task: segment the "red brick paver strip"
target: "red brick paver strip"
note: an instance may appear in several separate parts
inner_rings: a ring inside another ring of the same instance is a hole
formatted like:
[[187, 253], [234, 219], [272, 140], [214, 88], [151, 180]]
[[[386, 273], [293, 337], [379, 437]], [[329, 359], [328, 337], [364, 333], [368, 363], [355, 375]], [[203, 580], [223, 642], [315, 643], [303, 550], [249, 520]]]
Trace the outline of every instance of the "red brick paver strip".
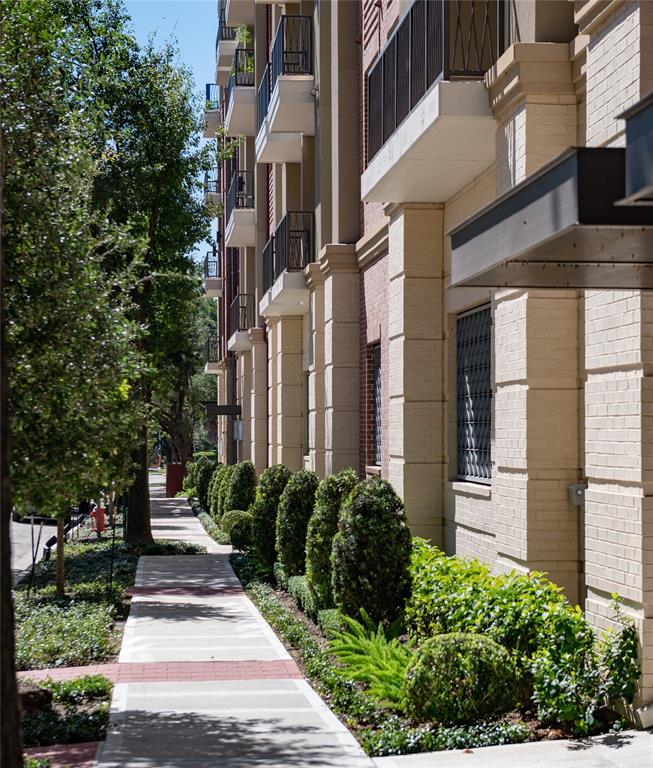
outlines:
[[96, 674], [103, 675], [114, 683], [215, 681], [224, 680], [289, 679], [301, 679], [302, 675], [294, 660], [276, 660], [272, 661], [224, 661], [125, 663], [110, 663], [110, 664], [22, 671], [18, 673], [19, 678], [28, 678], [34, 680], [41, 680], [49, 677], [55, 680], [69, 680], [83, 675]]
[[126, 594], [130, 596], [155, 596], [159, 595], [164, 596], [222, 596], [243, 595], [245, 590], [240, 586], [230, 586], [226, 587], [134, 587], [126, 590]]
[[93, 765], [98, 746], [101, 742], [87, 742], [75, 744], [58, 745], [28, 748], [24, 750], [25, 756], [36, 758], [49, 758], [51, 768], [65, 768], [68, 766], [75, 766], [75, 768], [89, 768]]

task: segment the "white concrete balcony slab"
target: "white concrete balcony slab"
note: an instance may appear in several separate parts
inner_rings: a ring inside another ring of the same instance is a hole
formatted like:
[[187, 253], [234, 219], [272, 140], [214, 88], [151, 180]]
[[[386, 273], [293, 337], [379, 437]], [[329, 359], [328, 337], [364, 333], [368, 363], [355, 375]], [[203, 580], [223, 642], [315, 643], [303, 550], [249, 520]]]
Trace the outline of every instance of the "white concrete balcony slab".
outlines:
[[234, 208], [228, 220], [225, 232], [225, 245], [228, 247], [254, 247], [256, 244], [256, 223], [255, 210], [252, 208]]
[[215, 138], [216, 134], [222, 123], [222, 114], [220, 109], [211, 109], [205, 111], [203, 137], [206, 138]]
[[231, 69], [233, 57], [238, 45], [238, 41], [234, 38], [232, 39], [227, 38], [225, 39], [219, 39], [216, 46], [216, 70], [222, 74], [222, 82], [216, 79], [216, 83], [223, 86], [227, 83]]
[[230, 90], [224, 124], [226, 135], [235, 137], [240, 136], [254, 136], [256, 132], [256, 94], [254, 86], [241, 86], [235, 85]]
[[309, 308], [309, 291], [306, 284], [303, 271], [285, 271], [281, 273], [272, 286], [264, 295], [259, 303], [259, 314], [263, 317], [298, 316], [306, 314]]
[[361, 178], [361, 194], [364, 202], [443, 202], [450, 198], [494, 162], [496, 123], [491, 113], [487, 91], [483, 82], [474, 80], [448, 81], [438, 80], [397, 128], [371, 160]]
[[278, 75], [273, 91], [270, 96], [268, 115], [269, 130], [273, 133], [302, 133], [308, 135], [315, 135], [315, 82], [313, 74], [296, 75], [292, 74]]
[[255, 140], [256, 159], [257, 163], [300, 163], [302, 158], [301, 141], [301, 133], [274, 133], [269, 130], [268, 116], [263, 121]]
[[238, 330], [232, 334], [228, 341], [227, 347], [228, 351], [240, 353], [251, 351], [252, 345], [248, 331]]
[[222, 279], [218, 277], [204, 277], [204, 291], [206, 296], [215, 299], [222, 297], [223, 291]]
[[255, 11], [254, 0], [227, 0], [225, 7], [225, 18], [227, 25], [231, 27], [244, 26], [253, 26], [255, 19]]

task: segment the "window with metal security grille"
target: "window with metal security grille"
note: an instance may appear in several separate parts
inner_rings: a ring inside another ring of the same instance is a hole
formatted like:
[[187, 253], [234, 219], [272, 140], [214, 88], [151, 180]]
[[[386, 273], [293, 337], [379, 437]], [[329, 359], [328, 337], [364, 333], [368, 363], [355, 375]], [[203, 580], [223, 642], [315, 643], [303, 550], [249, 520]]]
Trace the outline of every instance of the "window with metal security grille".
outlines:
[[381, 348], [378, 343], [372, 347], [371, 353], [372, 363], [373, 403], [373, 423], [374, 427], [373, 446], [373, 451], [374, 465], [381, 466], [382, 415], [381, 410]]
[[491, 483], [491, 437], [492, 401], [491, 368], [492, 330], [491, 307], [488, 305], [461, 315], [457, 319], [457, 458], [457, 472], [458, 478], [483, 483]]

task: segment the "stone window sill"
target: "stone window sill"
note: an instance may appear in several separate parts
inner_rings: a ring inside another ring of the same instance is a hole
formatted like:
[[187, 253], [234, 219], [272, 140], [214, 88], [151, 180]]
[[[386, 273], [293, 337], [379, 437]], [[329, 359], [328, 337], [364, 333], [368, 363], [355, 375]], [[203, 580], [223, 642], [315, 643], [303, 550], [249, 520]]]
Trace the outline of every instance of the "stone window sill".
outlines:
[[381, 474], [381, 467], [377, 465], [368, 465], [370, 466], [365, 466], [365, 474], [367, 475], [371, 475], [380, 476]]
[[464, 481], [455, 481], [449, 484], [452, 491], [457, 494], [462, 494], [482, 498], [491, 498], [491, 485], [487, 485], [479, 483]]

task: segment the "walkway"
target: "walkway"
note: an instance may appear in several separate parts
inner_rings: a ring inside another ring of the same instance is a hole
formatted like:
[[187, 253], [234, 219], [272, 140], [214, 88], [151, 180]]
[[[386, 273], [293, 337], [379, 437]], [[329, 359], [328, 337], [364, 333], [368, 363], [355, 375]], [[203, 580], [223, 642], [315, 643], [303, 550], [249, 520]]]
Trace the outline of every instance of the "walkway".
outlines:
[[286, 766], [372, 768], [373, 762], [363, 754], [355, 740], [301, 676], [292, 658], [243, 591], [228, 562], [229, 548], [213, 543], [182, 499], [162, 499], [163, 490], [152, 484], [153, 529], [156, 538], [174, 538], [204, 544], [211, 554], [194, 556], [144, 557], [139, 562], [133, 599], [118, 663], [110, 673], [118, 682], [114, 689], [110, 731], [98, 754], [98, 768], [172, 768], [187, 766], [194, 768], [236, 768]]

